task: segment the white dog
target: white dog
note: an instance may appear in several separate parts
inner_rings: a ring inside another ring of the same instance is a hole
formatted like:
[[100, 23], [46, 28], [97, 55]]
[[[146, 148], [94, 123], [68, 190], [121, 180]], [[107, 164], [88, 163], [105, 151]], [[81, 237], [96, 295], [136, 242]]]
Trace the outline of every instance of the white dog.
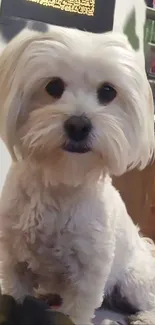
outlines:
[[69, 315], [76, 324], [90, 324], [95, 309], [101, 305], [103, 297], [110, 294], [116, 287], [120, 296], [125, 298], [132, 307], [139, 312], [129, 320], [130, 324], [155, 324], [155, 262], [145, 240], [139, 236], [138, 230], [129, 217], [119, 194], [113, 186], [109, 175], [119, 175], [136, 166], [144, 168], [152, 155], [154, 144], [153, 116], [150, 91], [145, 73], [139, 66], [134, 52], [123, 35], [111, 33], [98, 35], [54, 26], [48, 34], [23, 32], [8, 45], [0, 59], [0, 85], [1, 135], [8, 147], [14, 161], [8, 174], [2, 195], [0, 207], [1, 251], [1, 272], [3, 291], [21, 300], [28, 294], [34, 294], [34, 289], [38, 286], [40, 291], [48, 293], [58, 293], [63, 299], [61, 311]]

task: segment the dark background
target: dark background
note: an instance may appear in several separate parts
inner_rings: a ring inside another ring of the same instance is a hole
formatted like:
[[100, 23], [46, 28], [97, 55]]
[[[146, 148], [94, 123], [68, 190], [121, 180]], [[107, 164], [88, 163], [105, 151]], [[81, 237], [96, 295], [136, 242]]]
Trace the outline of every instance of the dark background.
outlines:
[[149, 7], [153, 7], [153, 0], [145, 0], [146, 5]]

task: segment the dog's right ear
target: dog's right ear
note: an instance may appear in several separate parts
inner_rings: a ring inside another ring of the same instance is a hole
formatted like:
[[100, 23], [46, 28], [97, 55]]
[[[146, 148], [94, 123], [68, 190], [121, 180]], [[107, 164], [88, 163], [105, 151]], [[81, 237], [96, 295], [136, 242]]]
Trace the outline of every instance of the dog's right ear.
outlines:
[[[23, 90], [21, 80], [21, 74], [20, 70], [21, 62], [21, 57], [24, 52], [33, 41], [38, 37], [38, 33], [26, 30], [27, 31], [22, 32], [9, 43], [6, 47], [2, 53], [0, 57], [0, 136], [5, 143], [10, 153], [13, 160], [17, 160], [17, 156], [15, 152], [16, 136], [16, 129], [18, 117], [22, 109], [23, 101]], [[24, 69], [21, 70], [24, 71]]]

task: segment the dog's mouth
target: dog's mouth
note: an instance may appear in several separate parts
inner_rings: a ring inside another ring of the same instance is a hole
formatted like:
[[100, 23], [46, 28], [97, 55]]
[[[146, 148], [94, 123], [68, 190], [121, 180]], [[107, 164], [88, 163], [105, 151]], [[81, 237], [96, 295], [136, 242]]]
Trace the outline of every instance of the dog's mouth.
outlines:
[[91, 148], [88, 146], [89, 145], [76, 143], [70, 142], [63, 144], [62, 149], [65, 151], [72, 153], [77, 153], [82, 154], [87, 153], [91, 151]]

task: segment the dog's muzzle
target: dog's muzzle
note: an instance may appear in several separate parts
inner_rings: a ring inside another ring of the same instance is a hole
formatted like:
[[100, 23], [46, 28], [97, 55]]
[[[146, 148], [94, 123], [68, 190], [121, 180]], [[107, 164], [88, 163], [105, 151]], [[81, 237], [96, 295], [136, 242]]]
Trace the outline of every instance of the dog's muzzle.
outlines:
[[64, 129], [68, 139], [66, 143], [63, 145], [63, 149], [70, 152], [75, 153], [85, 153], [91, 150], [90, 148], [87, 144], [88, 137], [92, 129], [92, 125], [90, 120], [84, 115], [80, 115], [82, 116], [72, 116], [67, 120], [65, 121], [64, 125]]

